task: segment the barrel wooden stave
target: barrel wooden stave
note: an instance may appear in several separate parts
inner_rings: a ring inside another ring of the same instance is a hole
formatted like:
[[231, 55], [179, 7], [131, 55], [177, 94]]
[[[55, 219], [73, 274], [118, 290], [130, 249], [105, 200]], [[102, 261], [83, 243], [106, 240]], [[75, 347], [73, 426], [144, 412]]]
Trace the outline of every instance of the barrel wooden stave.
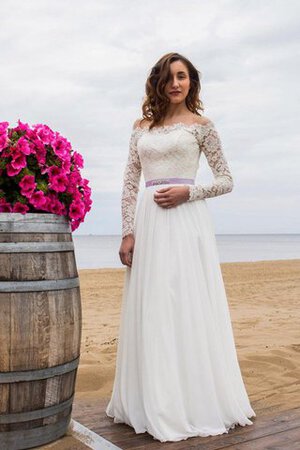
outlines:
[[[72, 248], [72, 235], [65, 217], [49, 214], [45, 225], [40, 214], [24, 215], [25, 223], [18, 213], [10, 214], [15, 219], [10, 223], [10, 215], [0, 213], [0, 343], [1, 349], [0, 356], [0, 447], [9, 450], [19, 450], [47, 443], [65, 434], [71, 415], [81, 341], [81, 307], [79, 283], [73, 283], [78, 277], [74, 251], [63, 251]], [[18, 377], [21, 373], [35, 380], [2, 382], [1, 377]], [[57, 280], [65, 283], [61, 289], [55, 288]], [[48, 251], [39, 252], [39, 248], [47, 248]], [[69, 279], [75, 287], [69, 287]], [[53, 280], [50, 288], [48, 280]], [[25, 291], [27, 284], [31, 290]], [[31, 227], [37, 231], [29, 232]], [[5, 215], [7, 220], [1, 221]], [[24, 250], [19, 254], [19, 248]], [[4, 288], [9, 285], [9, 289]]]

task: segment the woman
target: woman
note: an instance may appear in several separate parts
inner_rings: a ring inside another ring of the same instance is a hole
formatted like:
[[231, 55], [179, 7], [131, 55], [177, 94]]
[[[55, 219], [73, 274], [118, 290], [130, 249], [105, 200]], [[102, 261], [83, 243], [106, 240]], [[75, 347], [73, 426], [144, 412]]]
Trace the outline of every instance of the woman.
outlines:
[[[125, 173], [122, 196], [122, 241], [119, 253], [122, 262], [126, 267], [115, 377], [112, 396], [106, 410], [107, 415], [114, 418], [114, 422], [128, 424], [138, 433], [147, 432], [161, 442], [182, 440], [194, 436], [205, 436], [226, 433], [237, 425], [251, 425], [250, 417], [256, 416], [249, 402], [238, 363], [230, 315], [221, 271], [213, 225], [206, 199], [230, 192], [233, 187], [232, 176], [222, 150], [220, 139], [212, 121], [199, 113], [203, 108], [199, 98], [200, 84], [198, 72], [188, 59], [177, 53], [170, 53], [163, 56], [152, 69], [146, 84], [146, 97], [143, 107], [143, 118], [134, 123]], [[214, 175], [214, 182], [207, 187], [194, 183], [202, 151], [205, 155]], [[142, 170], [146, 184], [140, 203], [136, 206], [140, 178]]]

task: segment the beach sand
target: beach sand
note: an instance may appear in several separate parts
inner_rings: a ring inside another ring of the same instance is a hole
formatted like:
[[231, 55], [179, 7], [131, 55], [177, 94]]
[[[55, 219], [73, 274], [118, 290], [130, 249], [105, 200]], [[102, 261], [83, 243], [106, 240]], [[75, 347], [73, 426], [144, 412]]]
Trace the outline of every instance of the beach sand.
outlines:
[[[243, 377], [250, 400], [258, 414], [268, 411], [289, 409], [300, 405], [300, 310], [299, 306], [300, 294], [300, 260], [280, 260], [274, 261], [231, 263], [222, 263], [221, 267], [227, 295], [238, 356]], [[125, 268], [113, 269], [79, 270], [82, 299], [83, 322], [81, 356], [76, 385], [76, 398], [84, 398], [109, 397], [113, 383], [120, 316], [122, 291], [124, 282]]]
[[[231, 263], [222, 263], [221, 267], [229, 305], [237, 352], [244, 381], [252, 406], [258, 416], [269, 412], [285, 410], [300, 406], [300, 310], [299, 306], [300, 292], [300, 260], [280, 260], [274, 261]], [[77, 378], [75, 400], [93, 400], [109, 398], [112, 390], [114, 376], [125, 268], [118, 269], [79, 270], [82, 303], [83, 321], [81, 355]], [[67, 448], [61, 439], [61, 443], [57, 448], [63, 449]]]

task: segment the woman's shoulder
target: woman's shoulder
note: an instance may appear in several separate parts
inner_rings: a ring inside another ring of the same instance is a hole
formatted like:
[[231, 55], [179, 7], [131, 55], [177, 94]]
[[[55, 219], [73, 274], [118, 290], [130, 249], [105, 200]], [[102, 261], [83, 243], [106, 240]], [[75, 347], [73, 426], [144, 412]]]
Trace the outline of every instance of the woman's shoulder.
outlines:
[[201, 125], [209, 125], [213, 122], [208, 117], [204, 116], [202, 116], [194, 115], [192, 119], [193, 121], [193, 123]]
[[134, 122], [133, 127], [133, 129], [140, 128], [148, 128], [150, 125], [151, 123], [152, 122], [144, 118], [139, 118]]

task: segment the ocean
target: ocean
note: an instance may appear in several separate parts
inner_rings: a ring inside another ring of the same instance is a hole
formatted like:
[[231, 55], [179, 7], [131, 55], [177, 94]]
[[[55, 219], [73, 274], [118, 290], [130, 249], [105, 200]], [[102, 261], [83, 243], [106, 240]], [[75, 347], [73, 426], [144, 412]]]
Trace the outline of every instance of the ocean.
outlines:
[[[269, 260], [290, 259], [300, 259], [300, 234], [216, 234], [220, 262], [230, 262], [253, 261]], [[121, 235], [73, 235], [73, 239], [75, 248], [75, 255], [78, 269], [97, 268], [118, 268], [125, 267], [121, 262], [118, 254], [121, 241]]]

